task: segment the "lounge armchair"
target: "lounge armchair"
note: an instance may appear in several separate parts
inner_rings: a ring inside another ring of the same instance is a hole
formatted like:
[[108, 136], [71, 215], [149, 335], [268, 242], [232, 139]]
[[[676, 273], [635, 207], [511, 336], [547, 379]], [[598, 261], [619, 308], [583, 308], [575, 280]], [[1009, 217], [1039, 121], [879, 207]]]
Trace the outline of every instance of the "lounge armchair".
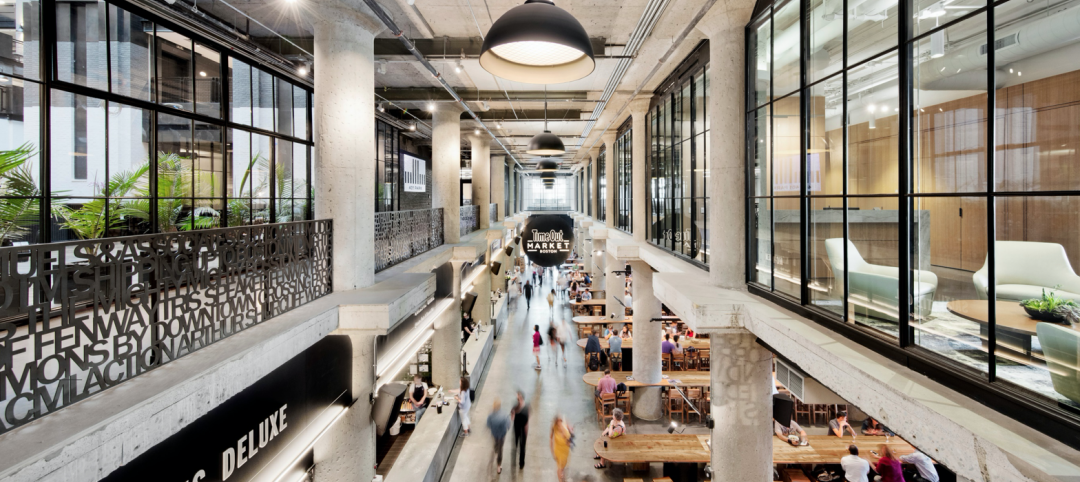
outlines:
[[[865, 261], [854, 244], [848, 241], [848, 254], [850, 297], [849, 301], [854, 307], [856, 313], [894, 321], [898, 320], [898, 302], [899, 268], [872, 264]], [[926, 318], [930, 313], [938, 282], [937, 276], [932, 272], [914, 269], [913, 276], [915, 315]], [[837, 279], [832, 288], [838, 297], [842, 296], [843, 286], [840, 277], [844, 275], [843, 258], [844, 239], [840, 238], [825, 239], [825, 246], [831, 268]]]
[[1060, 394], [1073, 401], [1080, 403], [1080, 373], [1078, 369], [1078, 346], [1080, 346], [1080, 333], [1070, 328], [1052, 323], [1041, 322], [1036, 325], [1037, 335], [1043, 351], [1054, 389]]
[[[1020, 301], [1041, 296], [1043, 289], [1055, 290], [1055, 294], [1063, 298], [1080, 302], [1080, 278], [1074, 271], [1063, 246], [1055, 243], [1016, 241], [996, 241], [997, 300]], [[988, 299], [988, 265], [984, 260], [984, 265], [972, 276], [979, 299]]]

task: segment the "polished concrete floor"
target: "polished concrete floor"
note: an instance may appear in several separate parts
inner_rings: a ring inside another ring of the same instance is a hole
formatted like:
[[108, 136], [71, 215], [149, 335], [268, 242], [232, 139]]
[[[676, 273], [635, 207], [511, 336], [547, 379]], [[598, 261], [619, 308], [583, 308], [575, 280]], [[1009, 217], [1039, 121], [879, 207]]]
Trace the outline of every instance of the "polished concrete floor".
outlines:
[[[538, 291], [546, 294], [533, 297], [531, 309], [526, 310], [525, 298], [514, 298], [502, 315], [504, 324], [496, 341], [489, 369], [480, 382], [478, 396], [471, 411], [472, 433], [470, 437], [460, 437], [442, 478], [443, 482], [528, 481], [557, 481], [556, 468], [550, 447], [550, 434], [555, 414], [562, 414], [574, 429], [576, 441], [567, 470], [567, 481], [620, 481], [625, 477], [649, 479], [661, 476], [662, 466], [654, 463], [648, 472], [630, 472], [626, 466], [618, 464], [602, 470], [594, 468], [592, 445], [602, 432], [602, 427], [598, 424], [593, 403], [593, 388], [582, 381], [585, 370], [582, 349], [576, 345], [575, 330], [570, 327], [570, 312], [564, 300], [556, 300], [554, 313], [549, 309], [545, 298], [552, 285], [549, 277]], [[502, 399], [502, 412], [508, 412], [516, 400], [516, 391], [523, 390], [531, 407], [530, 430], [527, 440], [524, 470], [518, 469], [512, 431], [507, 435], [503, 455], [503, 473], [497, 475], [493, 449], [494, 440], [485, 423], [496, 398]], [[567, 322], [571, 338], [566, 345], [566, 363], [558, 356], [553, 356], [546, 334], [551, 320]], [[666, 418], [651, 423], [634, 420], [628, 433], [662, 433], [668, 426]], [[544, 338], [540, 359], [542, 368], [536, 371], [531, 348], [532, 325], [539, 325]], [[687, 433], [707, 433], [705, 426], [698, 424], [687, 428]]]

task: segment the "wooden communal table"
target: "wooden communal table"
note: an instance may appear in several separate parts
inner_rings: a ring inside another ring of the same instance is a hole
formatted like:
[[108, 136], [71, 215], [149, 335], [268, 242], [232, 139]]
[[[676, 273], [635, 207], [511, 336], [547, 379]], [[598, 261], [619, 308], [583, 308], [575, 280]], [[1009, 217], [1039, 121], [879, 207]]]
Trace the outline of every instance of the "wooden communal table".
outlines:
[[[616, 463], [710, 463], [711, 452], [708, 442], [710, 435], [672, 434], [628, 434], [612, 439], [601, 437], [594, 442], [594, 449], [601, 457]], [[809, 436], [809, 446], [793, 446], [777, 437], [773, 436], [773, 464], [837, 464], [842, 457], [848, 455], [847, 446], [852, 443], [850, 436], [842, 438], [824, 435]], [[878, 458], [871, 454], [871, 450], [877, 451], [885, 441], [885, 436], [859, 436], [854, 443], [860, 447], [860, 456], [875, 464]], [[892, 437], [888, 444], [897, 456], [911, 454], [915, 449], [900, 437]], [[608, 447], [603, 447], [606, 439]]]
[[581, 316], [574, 316], [572, 320], [577, 327], [578, 338], [582, 338], [585, 337], [584, 330], [591, 329], [593, 325], [598, 326], [619, 324], [626, 323], [632, 323], [632, 316], [626, 316], [624, 320], [609, 320], [606, 316], [583, 315]]
[[[1032, 357], [1031, 340], [1033, 336], [1037, 336], [1036, 325], [1041, 322], [1030, 317], [1019, 303], [1014, 301], [996, 301], [996, 332], [998, 346], [1028, 357]], [[979, 323], [983, 346], [986, 347], [989, 334], [988, 300], [956, 300], [949, 302], [946, 306], [949, 311], [965, 319]], [[1077, 331], [1077, 326], [1066, 325], [1062, 325]]]
[[[655, 386], [668, 387], [676, 385], [672, 380], [679, 380], [678, 387], [704, 387], [711, 385], [711, 379], [710, 372], [706, 371], [666, 371], [661, 374], [669, 377], [656, 384], [645, 384], [637, 380], [626, 380], [626, 376], [632, 376], [632, 372], [622, 371], [612, 372], [611, 375], [617, 382], [624, 383], [630, 388], [650, 386]], [[583, 380], [586, 384], [593, 386], [597, 386], [600, 378], [604, 375], [602, 371], [584, 373]]]
[[[877, 436], [859, 435], [853, 442], [850, 436], [844, 437], [837, 437], [829, 435], [810, 435], [808, 446], [793, 446], [778, 437], [773, 436], [773, 464], [837, 464], [841, 458], [849, 454], [847, 447], [853, 443], [860, 448], [860, 456], [866, 459], [873, 465], [877, 464], [878, 458], [872, 454], [871, 450], [880, 452], [880, 446], [885, 443], [887, 437]], [[915, 451], [914, 447], [899, 437], [890, 437], [888, 445], [897, 456], [909, 455]]]
[[[655, 462], [674, 463], [710, 463], [711, 452], [708, 442], [710, 435], [668, 434], [628, 434], [613, 439], [602, 437], [595, 441], [594, 448], [597, 454], [611, 462], [618, 463], [651, 463]], [[604, 447], [605, 439], [608, 443], [608, 447]]]
[[[710, 347], [709, 343], [709, 339], [688, 339], [680, 337], [679, 343], [685, 348], [692, 347], [696, 349], [707, 349]], [[622, 343], [622, 348], [625, 350], [633, 349], [633, 338], [629, 339], [624, 339]], [[600, 342], [601, 348], [606, 350], [610, 348], [607, 339], [600, 338]], [[587, 342], [587, 338], [577, 340], [578, 347], [584, 348]]]
[[572, 312], [576, 315], [587, 315], [592, 313], [593, 307], [597, 306], [601, 307], [601, 314], [606, 314], [606, 299], [602, 298], [599, 299], [595, 298], [590, 300], [576, 301], [570, 301], [570, 305]]

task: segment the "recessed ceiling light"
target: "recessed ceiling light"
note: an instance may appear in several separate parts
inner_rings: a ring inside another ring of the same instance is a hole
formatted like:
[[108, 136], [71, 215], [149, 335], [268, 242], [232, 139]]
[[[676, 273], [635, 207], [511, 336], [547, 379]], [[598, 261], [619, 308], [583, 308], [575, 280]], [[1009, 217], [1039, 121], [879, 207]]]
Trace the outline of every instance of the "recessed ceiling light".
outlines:
[[430, 112], [434, 112], [436, 108], [435, 105], [435, 103], [431, 102], [430, 101], [427, 105], [427, 110]]
[[204, 71], [200, 71], [200, 76], [205, 77], [207, 76], [207, 73]]

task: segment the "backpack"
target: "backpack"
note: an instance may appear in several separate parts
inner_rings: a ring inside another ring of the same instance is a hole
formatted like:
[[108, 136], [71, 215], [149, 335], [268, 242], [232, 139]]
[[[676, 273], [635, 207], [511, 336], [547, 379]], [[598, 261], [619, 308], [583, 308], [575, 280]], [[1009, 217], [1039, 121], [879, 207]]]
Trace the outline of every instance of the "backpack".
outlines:
[[599, 356], [595, 353], [590, 353], [589, 358], [588, 367], [589, 371], [597, 371], [599, 368]]

